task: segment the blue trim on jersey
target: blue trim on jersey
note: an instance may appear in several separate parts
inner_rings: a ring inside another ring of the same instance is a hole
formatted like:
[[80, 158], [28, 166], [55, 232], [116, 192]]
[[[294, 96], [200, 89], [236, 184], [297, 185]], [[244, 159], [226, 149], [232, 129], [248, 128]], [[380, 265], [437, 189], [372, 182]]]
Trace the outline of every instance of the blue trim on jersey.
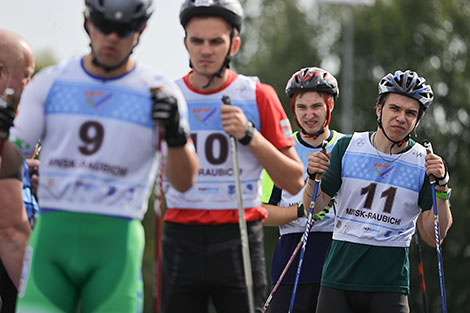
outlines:
[[80, 65], [84, 72], [89, 76], [94, 79], [95, 79], [99, 80], [103, 82], [110, 81], [118, 80], [130, 74], [135, 71], [137, 66], [135, 66], [129, 71], [121, 75], [107, 78], [98, 76], [95, 75], [86, 70], [85, 66], [84, 65], [84, 58], [83, 56], [80, 60]]
[[[398, 161], [392, 162], [387, 162], [377, 156], [366, 154], [347, 151], [348, 157], [347, 162], [351, 165], [344, 169], [342, 175], [345, 178], [361, 179], [395, 186], [410, 190], [419, 193], [421, 185], [418, 178], [425, 176], [425, 169], [413, 164]], [[388, 168], [380, 168], [380, 164], [387, 164]], [[393, 175], [388, 175], [393, 172]]]
[[101, 118], [108, 118], [136, 124], [143, 127], [149, 128], [153, 128], [154, 124], [151, 118], [151, 100], [148, 92], [138, 92], [135, 90], [125, 89], [120, 86], [115, 86], [90, 83], [80, 83], [67, 81], [55, 80], [48, 94], [45, 106], [45, 115], [57, 114], [80, 115], [94, 116]]

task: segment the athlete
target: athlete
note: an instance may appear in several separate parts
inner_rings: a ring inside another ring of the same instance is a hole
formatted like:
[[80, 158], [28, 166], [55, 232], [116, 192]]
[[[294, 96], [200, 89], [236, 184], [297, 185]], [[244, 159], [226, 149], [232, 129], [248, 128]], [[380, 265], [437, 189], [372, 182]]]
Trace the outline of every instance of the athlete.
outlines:
[[[37, 74], [26, 88], [19, 105], [19, 115], [10, 131], [10, 141], [5, 146], [3, 162], [8, 170], [31, 152], [40, 138], [42, 147], [38, 194], [42, 211], [26, 249], [16, 312], [75, 312], [79, 302], [82, 312], [142, 312], [143, 295], [141, 272], [144, 237], [141, 221], [147, 208], [148, 198], [156, 175], [158, 138], [162, 132], [168, 146], [166, 170], [169, 181], [177, 191], [185, 191], [192, 185], [197, 168], [197, 158], [188, 141], [187, 107], [182, 94], [174, 83], [163, 78], [152, 69], [135, 61], [131, 56], [152, 12], [152, 1], [140, 0], [117, 0], [111, 1], [85, 0], [84, 27], [90, 38], [90, 51], [85, 57], [66, 60]], [[0, 129], [7, 132], [12, 123], [8, 109], [1, 109], [0, 114]]]
[[[23, 167], [0, 178], [0, 296], [0, 312], [14, 312], [16, 301], [17, 288], [20, 278], [22, 261], [26, 245], [31, 232], [28, 222], [28, 218], [25, 212], [24, 205], [21, 200], [23, 191], [21, 177]], [[0, 107], [10, 106], [14, 115], [14, 108], [31, 76], [35, 66], [34, 55], [31, 47], [22, 37], [8, 30], [0, 29]], [[2, 142], [7, 138], [0, 138], [0, 154], [2, 149]]]
[[[315, 204], [315, 212], [323, 209], [333, 195], [338, 192], [333, 240], [324, 265], [317, 308], [317, 313], [354, 312], [400, 313], [409, 312], [408, 300], [409, 286], [409, 263], [408, 252], [411, 239], [416, 229], [416, 221], [421, 213], [422, 230], [429, 238], [434, 238], [434, 219], [432, 211], [432, 199], [429, 175], [436, 177], [437, 205], [441, 240], [445, 236], [452, 223], [448, 198], [450, 191], [448, 186], [449, 174], [442, 158], [432, 153], [428, 153], [424, 147], [409, 137], [432, 102], [433, 93], [430, 85], [415, 72], [408, 70], [387, 74], [378, 84], [379, 95], [376, 107], [378, 126], [376, 131], [355, 133], [340, 139], [329, 156], [317, 152], [309, 157], [308, 169], [309, 173], [324, 173]], [[304, 191], [304, 205], [309, 206], [313, 190], [307, 185]], [[309, 178], [309, 185], [314, 182]]]
[[[276, 184], [294, 194], [303, 186], [303, 166], [295, 150], [289, 121], [273, 88], [260, 82], [256, 77], [249, 77], [235, 73], [228, 68], [231, 57], [238, 51], [241, 42], [239, 35], [242, 26], [243, 12], [239, 0], [215, 1], [187, 1], [183, 3], [180, 13], [180, 21], [185, 30], [184, 44], [189, 54], [192, 70], [177, 82], [185, 97], [188, 104], [190, 126], [201, 166], [194, 187], [183, 194], [170, 187], [165, 194], [168, 206], [165, 216], [165, 225], [163, 237], [163, 271], [162, 303], [164, 312], [207, 312], [211, 300], [218, 312], [249, 312], [249, 305], [244, 275], [235, 183], [235, 175], [240, 175], [243, 205], [247, 223], [254, 288], [254, 308], [261, 310], [266, 290], [265, 263], [261, 220], [266, 217], [266, 211], [261, 206], [261, 173], [264, 166]], [[237, 139], [239, 166], [240, 172], [234, 174], [229, 135]], [[229, 96], [233, 105], [221, 104], [223, 95]]]
[[[327, 151], [331, 151], [337, 141], [344, 135], [328, 128], [333, 110], [339, 94], [338, 84], [334, 76], [321, 68], [313, 67], [306, 67], [294, 73], [287, 83], [286, 92], [291, 100], [291, 108], [296, 124], [301, 129], [293, 134], [296, 141], [295, 147], [304, 165], [308, 166], [308, 156], [314, 152], [321, 150], [321, 144], [324, 140], [328, 140]], [[277, 187], [264, 171], [262, 205], [268, 210], [268, 216], [263, 222], [263, 226], [279, 226], [281, 236], [272, 257], [271, 278], [274, 286], [278, 281], [280, 276], [305, 231], [308, 213], [305, 209], [302, 202], [302, 192], [293, 195]], [[306, 266], [302, 267], [299, 283], [297, 288], [294, 306], [294, 312], [315, 312], [323, 263], [328, 248], [330, 244], [333, 230], [334, 212], [328, 208], [324, 218], [315, 222], [309, 235], [303, 262]], [[295, 280], [299, 258], [298, 254], [280, 284], [268, 308], [268, 312], [287, 312], [289, 308]], [[307, 179], [306, 171], [303, 180]]]

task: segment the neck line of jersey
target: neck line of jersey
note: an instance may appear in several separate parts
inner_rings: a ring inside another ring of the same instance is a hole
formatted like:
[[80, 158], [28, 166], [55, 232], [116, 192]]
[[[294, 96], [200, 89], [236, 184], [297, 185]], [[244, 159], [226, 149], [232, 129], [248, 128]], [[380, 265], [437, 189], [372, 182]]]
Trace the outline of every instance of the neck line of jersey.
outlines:
[[229, 73], [228, 77], [224, 84], [219, 88], [215, 90], [211, 91], [203, 91], [196, 88], [192, 85], [191, 85], [189, 81], [189, 77], [194, 71], [195, 70], [191, 70], [187, 75], [183, 77], [183, 80], [186, 86], [192, 91], [199, 94], [206, 95], [214, 94], [219, 92], [226, 88], [235, 80], [238, 75], [238, 74], [234, 72], [231, 70], [226, 70], [230, 72]]
[[137, 62], [135, 62], [134, 67], [130, 70], [129, 71], [118, 76], [110, 77], [104, 77], [95, 75], [91, 73], [85, 68], [84, 63], [84, 58], [86, 57], [82, 57], [80, 61], [80, 64], [84, 72], [89, 76], [94, 79], [100, 80], [103, 81], [109, 81], [121, 79], [123, 77], [131, 73], [136, 70], [137, 66]]

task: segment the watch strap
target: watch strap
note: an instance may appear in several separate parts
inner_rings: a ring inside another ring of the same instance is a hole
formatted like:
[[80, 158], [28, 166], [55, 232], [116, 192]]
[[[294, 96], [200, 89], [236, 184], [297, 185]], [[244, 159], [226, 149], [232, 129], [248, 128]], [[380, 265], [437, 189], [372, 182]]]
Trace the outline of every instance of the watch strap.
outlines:
[[240, 143], [244, 145], [248, 145], [251, 141], [253, 137], [254, 133], [254, 129], [255, 127], [253, 122], [252, 121], [248, 121], [246, 126], [245, 133], [244, 137], [240, 138], [239, 141]]

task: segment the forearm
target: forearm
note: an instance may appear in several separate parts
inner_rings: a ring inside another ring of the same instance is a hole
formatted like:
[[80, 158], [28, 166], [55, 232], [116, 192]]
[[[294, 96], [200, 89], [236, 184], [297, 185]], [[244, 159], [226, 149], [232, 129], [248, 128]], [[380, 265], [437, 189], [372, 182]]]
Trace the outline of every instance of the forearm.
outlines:
[[432, 247], [436, 247], [436, 243], [434, 234], [433, 232], [432, 236], [426, 231], [423, 222], [423, 213], [419, 215], [417, 222], [417, 229], [422, 240], [427, 244]]
[[173, 187], [180, 192], [184, 192], [193, 186], [198, 169], [199, 163], [196, 155], [192, 148], [187, 144], [182, 147], [174, 148], [169, 148], [166, 160], [165, 171], [167, 178]]
[[268, 216], [263, 222], [263, 226], [277, 226], [285, 224], [290, 222], [298, 218], [297, 210], [297, 206], [281, 207], [265, 203], [262, 203], [262, 205], [268, 212]]
[[4, 142], [3, 149], [1, 156], [0, 177], [8, 176], [17, 171], [22, 164], [22, 158], [18, 150], [9, 142], [6, 139]]
[[280, 150], [276, 149], [261, 133], [255, 131], [253, 138], [249, 144], [250, 149], [261, 163], [268, 173], [276, 186], [292, 194], [298, 193], [304, 184], [303, 177], [304, 167], [297, 154], [294, 147], [290, 147]]
[[[452, 224], [452, 217], [448, 203], [448, 201], [443, 199], [437, 198], [436, 200], [437, 206], [437, 210], [439, 218], [439, 233], [440, 241], [442, 242]], [[428, 236], [435, 239], [434, 215], [432, 207], [431, 210], [427, 211], [423, 213], [423, 227], [426, 232]]]
[[[319, 212], [325, 208], [330, 201], [331, 197], [329, 196], [321, 190], [320, 184], [319, 183], [317, 190], [317, 195], [315, 200], [315, 204], [313, 213], [315, 214]], [[309, 178], [307, 182], [306, 188], [304, 189], [303, 196], [303, 201], [304, 207], [308, 210], [309, 210], [313, 197], [316, 181]]]

